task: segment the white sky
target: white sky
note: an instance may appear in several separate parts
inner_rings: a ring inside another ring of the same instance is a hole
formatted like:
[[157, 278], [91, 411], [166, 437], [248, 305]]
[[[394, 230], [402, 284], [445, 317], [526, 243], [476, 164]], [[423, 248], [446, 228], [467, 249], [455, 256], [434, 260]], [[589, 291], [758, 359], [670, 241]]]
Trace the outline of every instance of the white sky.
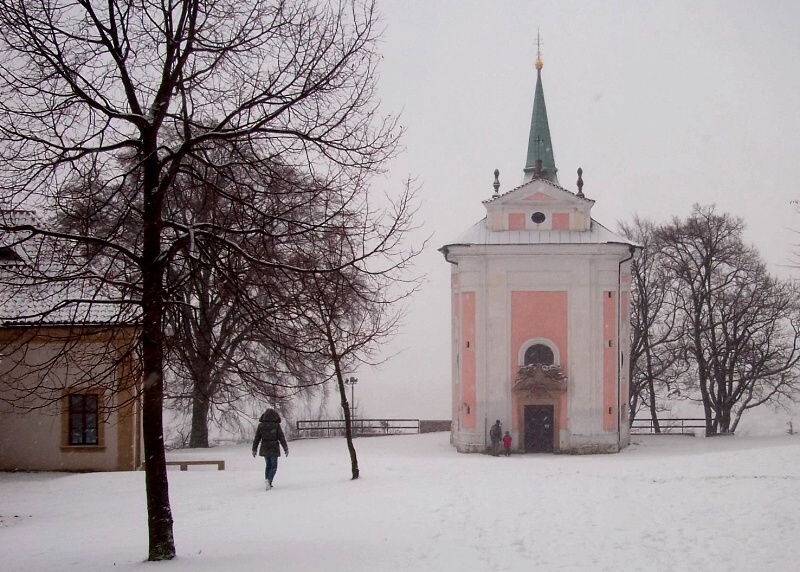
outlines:
[[355, 394], [364, 415], [450, 418], [450, 337], [449, 268], [437, 250], [485, 215], [481, 201], [491, 197], [494, 168], [500, 169], [501, 193], [521, 184], [535, 83], [535, 40], [538, 28], [542, 38], [543, 83], [560, 184], [575, 192], [576, 168], [583, 167], [586, 196], [597, 201], [592, 216], [612, 229], [635, 213], [661, 221], [688, 214], [693, 203], [716, 204], [719, 210], [743, 217], [748, 225], [746, 238], [757, 246], [776, 272], [788, 276], [792, 244], [800, 241], [790, 229], [800, 229], [800, 217], [789, 202], [800, 196], [795, 188], [800, 154], [800, 35], [796, 30], [800, 9], [797, 1], [742, 2], [738, 1], [588, 2], [385, 0], [380, 2], [386, 28], [379, 88], [385, 112], [401, 113], [401, 123], [407, 127], [406, 152], [392, 164], [386, 185], [391, 188], [410, 175], [422, 183], [419, 238], [433, 234], [428, 250], [419, 259], [417, 268], [428, 276], [424, 288], [414, 300], [405, 326], [386, 352], [404, 351], [377, 371], [359, 370]]

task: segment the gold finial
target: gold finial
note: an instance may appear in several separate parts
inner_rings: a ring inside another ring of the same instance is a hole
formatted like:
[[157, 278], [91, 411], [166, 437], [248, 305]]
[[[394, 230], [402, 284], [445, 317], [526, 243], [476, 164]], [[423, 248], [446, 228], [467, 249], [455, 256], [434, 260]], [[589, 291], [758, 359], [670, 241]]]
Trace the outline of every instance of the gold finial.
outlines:
[[537, 29], [537, 58], [535, 64], [536, 69], [540, 71], [542, 69], [543, 65], [540, 48], [541, 42], [538, 27]]

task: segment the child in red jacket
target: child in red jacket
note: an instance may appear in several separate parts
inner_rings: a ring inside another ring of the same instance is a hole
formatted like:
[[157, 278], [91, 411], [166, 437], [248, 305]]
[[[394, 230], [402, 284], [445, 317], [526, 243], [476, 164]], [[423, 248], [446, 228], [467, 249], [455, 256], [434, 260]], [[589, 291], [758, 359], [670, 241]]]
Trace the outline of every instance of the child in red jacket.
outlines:
[[510, 435], [508, 431], [506, 431], [504, 437], [502, 438], [505, 456], [510, 456], [511, 452], [512, 437]]

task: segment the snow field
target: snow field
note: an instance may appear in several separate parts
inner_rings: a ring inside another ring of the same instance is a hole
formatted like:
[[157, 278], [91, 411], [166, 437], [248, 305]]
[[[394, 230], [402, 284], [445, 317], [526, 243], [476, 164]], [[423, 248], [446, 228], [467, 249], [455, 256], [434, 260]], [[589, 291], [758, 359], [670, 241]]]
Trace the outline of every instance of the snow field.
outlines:
[[509, 458], [459, 454], [449, 446], [447, 433], [356, 439], [362, 478], [349, 481], [349, 459], [344, 439], [290, 441], [290, 457], [281, 457], [274, 490], [264, 491], [263, 458], [252, 459], [248, 444], [169, 453], [171, 459], [225, 459], [226, 471], [192, 466], [186, 473], [170, 467], [170, 492], [178, 557], [169, 563], [146, 563], [147, 537], [143, 473], [47, 474], [0, 474], [0, 550], [2, 571], [143, 570], [208, 572], [224, 570], [337, 571], [582, 571], [627, 570], [668, 571], [697, 569], [794, 571], [800, 567], [796, 538], [800, 525], [800, 436], [708, 438], [635, 436], [633, 445], [618, 455], [584, 456], [518, 455]]

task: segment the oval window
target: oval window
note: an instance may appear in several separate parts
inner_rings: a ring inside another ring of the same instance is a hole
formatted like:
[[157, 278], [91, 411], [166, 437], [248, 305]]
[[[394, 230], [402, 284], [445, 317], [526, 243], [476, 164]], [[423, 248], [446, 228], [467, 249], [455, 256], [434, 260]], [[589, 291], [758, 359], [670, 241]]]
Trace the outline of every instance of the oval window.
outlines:
[[539, 224], [545, 221], [546, 217], [544, 213], [540, 212], [537, 211], [531, 215], [531, 219], [533, 223]]

